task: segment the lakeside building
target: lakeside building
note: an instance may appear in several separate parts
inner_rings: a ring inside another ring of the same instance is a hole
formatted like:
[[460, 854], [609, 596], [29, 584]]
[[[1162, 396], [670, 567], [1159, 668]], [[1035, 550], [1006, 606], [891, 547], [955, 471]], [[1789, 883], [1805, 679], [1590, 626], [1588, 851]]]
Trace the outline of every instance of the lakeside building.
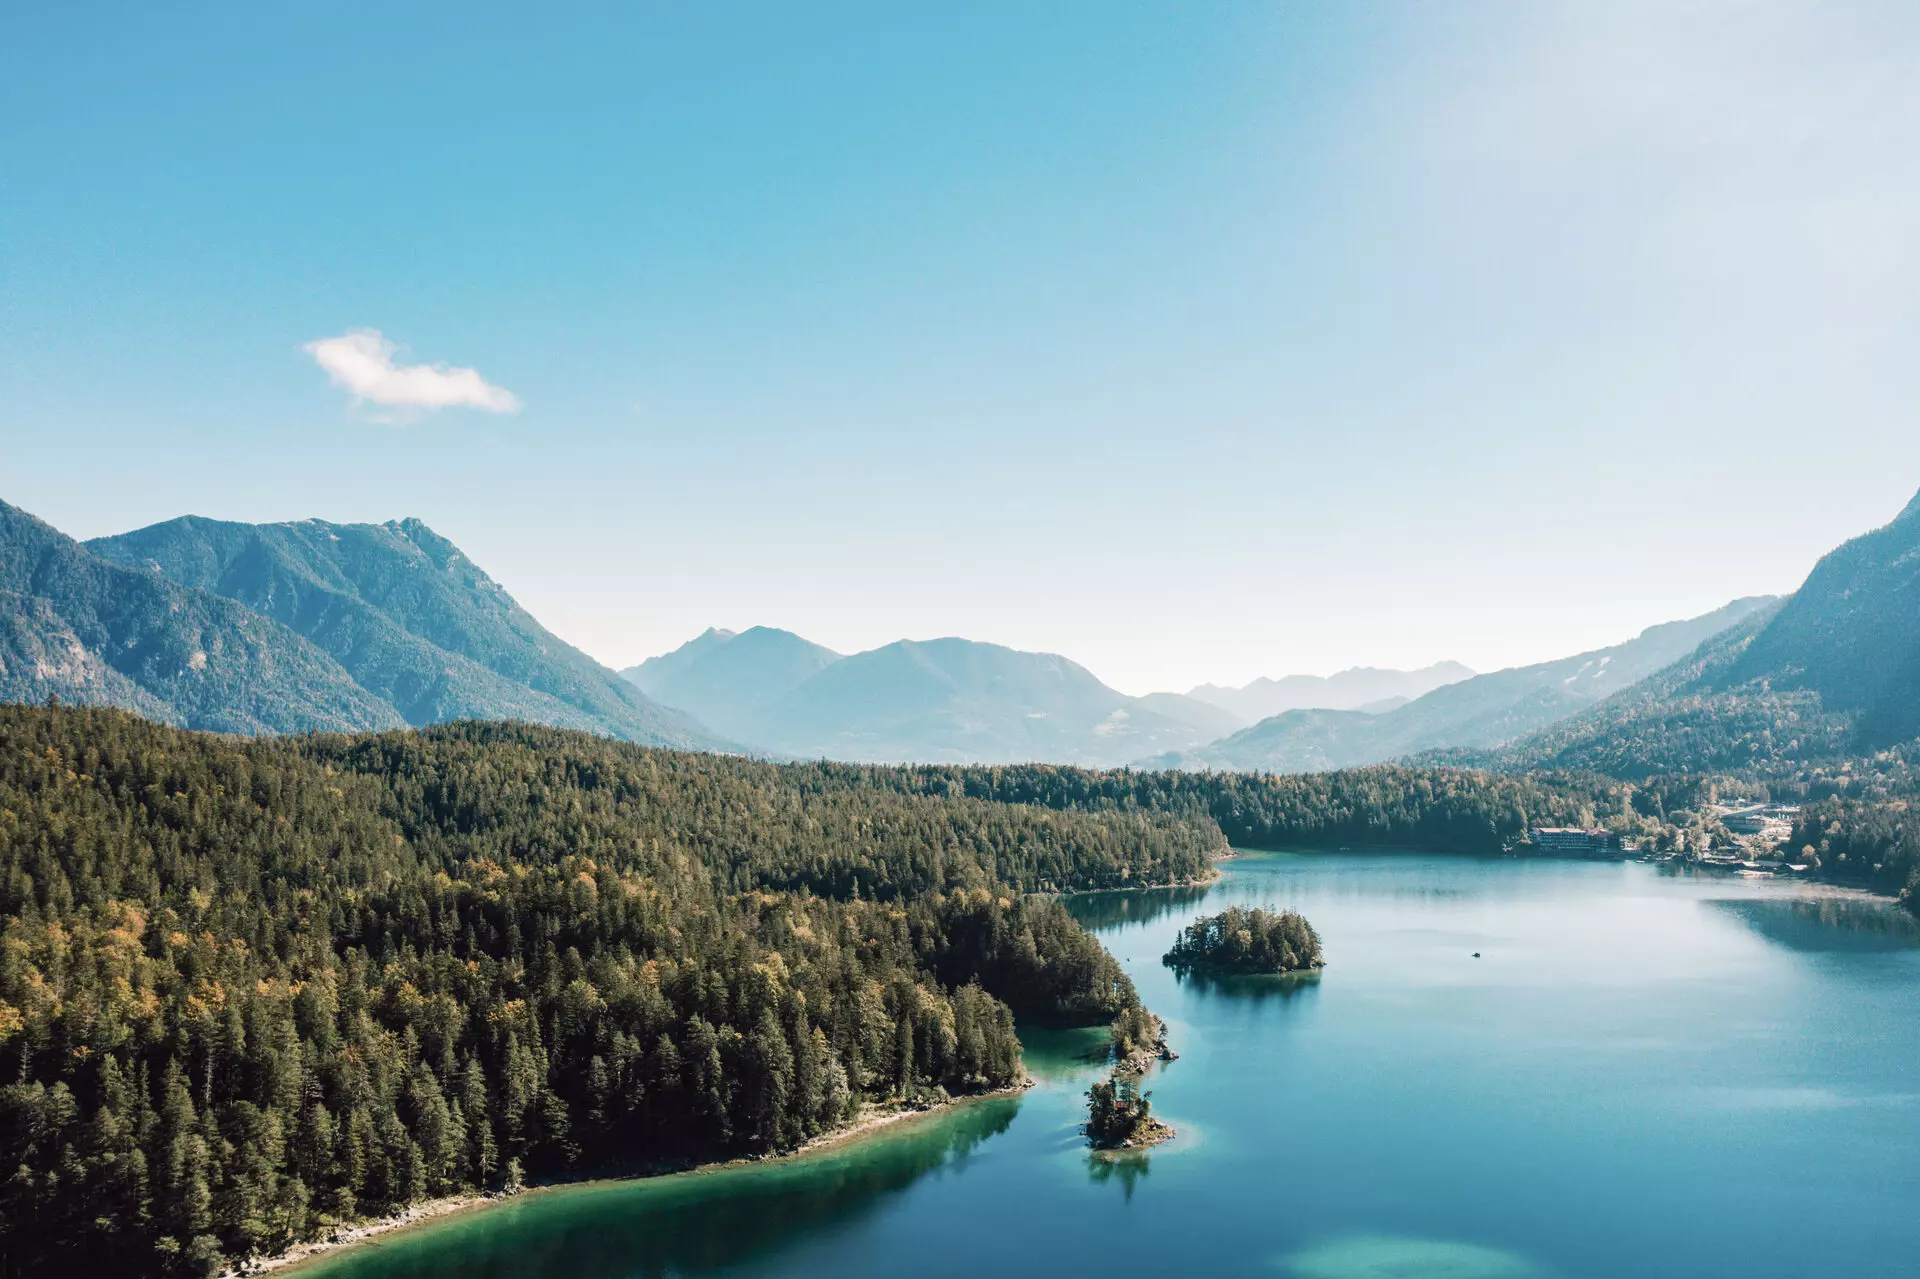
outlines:
[[1542, 853], [1555, 856], [1592, 856], [1609, 854], [1619, 851], [1621, 846], [1619, 839], [1611, 832], [1602, 828], [1554, 827], [1534, 827], [1529, 831], [1530, 840]]
[[1731, 834], [1747, 836], [1760, 836], [1775, 844], [1787, 839], [1800, 810], [1797, 805], [1754, 804], [1734, 807], [1720, 807], [1717, 813], [1722, 824]]

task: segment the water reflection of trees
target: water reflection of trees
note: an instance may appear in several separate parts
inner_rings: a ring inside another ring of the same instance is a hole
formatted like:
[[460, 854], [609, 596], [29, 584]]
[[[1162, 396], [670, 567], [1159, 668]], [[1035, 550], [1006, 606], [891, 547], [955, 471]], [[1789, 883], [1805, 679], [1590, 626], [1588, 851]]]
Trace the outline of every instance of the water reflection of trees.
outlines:
[[529, 1276], [566, 1276], [570, 1279], [651, 1279], [724, 1270], [814, 1236], [842, 1232], [935, 1169], [961, 1164], [982, 1143], [1008, 1129], [1021, 1099], [1007, 1096], [970, 1103], [909, 1133], [896, 1133], [801, 1160], [678, 1177], [616, 1190], [545, 1196], [464, 1221], [404, 1246], [364, 1250], [333, 1274], [346, 1279], [519, 1279]]
[[1321, 977], [1319, 970], [1276, 974], [1237, 974], [1219, 975], [1190, 970], [1176, 974], [1176, 982], [1196, 999], [1221, 998], [1257, 1005], [1272, 1001], [1287, 1001], [1317, 993]]
[[1104, 1026], [1059, 1029], [1022, 1024], [1018, 1028], [1024, 1062], [1030, 1074], [1039, 1079], [1069, 1078], [1104, 1066], [1110, 1060], [1112, 1045], [1108, 1029]]
[[1711, 901], [1710, 905], [1736, 917], [1767, 940], [1799, 952], [1812, 953], [1847, 951], [1860, 952], [1901, 950], [1920, 947], [1920, 921], [1901, 907], [1869, 899], [1830, 896], [1813, 898], [1755, 898]]
[[1186, 911], [1207, 897], [1213, 885], [1107, 891], [1072, 894], [1063, 899], [1069, 911], [1086, 928], [1097, 931], [1130, 923], [1148, 923], [1179, 911]]
[[1123, 1199], [1131, 1201], [1136, 1184], [1150, 1174], [1151, 1166], [1150, 1156], [1144, 1152], [1126, 1152], [1117, 1154], [1103, 1152], [1088, 1157], [1090, 1180], [1097, 1185], [1118, 1179], [1123, 1189]]

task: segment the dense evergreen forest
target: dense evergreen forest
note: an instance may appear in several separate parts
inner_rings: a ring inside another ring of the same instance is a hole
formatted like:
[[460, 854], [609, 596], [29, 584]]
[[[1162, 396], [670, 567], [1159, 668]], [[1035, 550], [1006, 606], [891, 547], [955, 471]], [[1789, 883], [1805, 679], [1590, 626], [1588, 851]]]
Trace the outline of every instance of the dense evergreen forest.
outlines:
[[1221, 974], [1279, 974], [1319, 968], [1324, 962], [1320, 938], [1309, 922], [1295, 911], [1270, 912], [1258, 907], [1249, 909], [1234, 906], [1219, 914], [1196, 918], [1178, 937], [1162, 961], [1171, 968]]
[[1805, 861], [1825, 878], [1903, 897], [1911, 908], [1920, 904], [1920, 822], [1910, 801], [1904, 798], [1873, 801], [1830, 798], [1803, 807], [1783, 850]]
[[195, 1273], [429, 1196], [540, 1178], [791, 1148], [874, 1102], [936, 1100], [1021, 1079], [1014, 1020], [1113, 1026], [1122, 1051], [1137, 1051], [1155, 1025], [1114, 959], [1045, 893], [1201, 881], [1228, 839], [1250, 845], [1410, 845], [1490, 852], [1533, 822], [1637, 821], [1630, 789], [1610, 781], [1381, 767], [1308, 777], [1111, 773], [1048, 766], [891, 768], [782, 763], [648, 749], [562, 730], [479, 722], [369, 735], [246, 740], [186, 733], [109, 710], [0, 707], [0, 1167], [0, 1274], [79, 1264], [94, 1273]]
[[859, 774], [875, 785], [899, 787], [918, 794], [953, 795], [1084, 812], [1168, 814], [1217, 828], [1227, 842], [1239, 847], [1415, 847], [1443, 851], [1495, 853], [1536, 825], [1592, 825], [1616, 820], [1631, 828], [1644, 816], [1633, 806], [1634, 787], [1590, 773], [1505, 774], [1466, 769], [1381, 765], [1314, 774], [1106, 771], [1038, 764], [1007, 766], [912, 766], [883, 769], [823, 766]]
[[6, 1273], [196, 1273], [425, 1196], [580, 1170], [787, 1148], [845, 1121], [864, 1100], [927, 1099], [1007, 1085], [1022, 1077], [1012, 1017], [1096, 1025], [1139, 1004], [1125, 973], [1057, 903], [1027, 890], [1110, 886], [1200, 876], [1219, 835], [1158, 813], [1066, 812], [875, 786], [832, 769], [653, 751], [563, 731], [481, 724], [369, 736], [250, 741], [185, 733], [112, 711], [0, 707], [0, 1122], [0, 1265]]

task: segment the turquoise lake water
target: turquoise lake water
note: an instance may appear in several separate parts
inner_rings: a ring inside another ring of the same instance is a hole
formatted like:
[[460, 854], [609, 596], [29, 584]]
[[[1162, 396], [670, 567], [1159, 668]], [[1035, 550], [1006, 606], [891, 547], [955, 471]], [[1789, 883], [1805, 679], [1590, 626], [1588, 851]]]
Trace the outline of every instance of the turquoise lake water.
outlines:
[[[299, 1273], [331, 1279], [478, 1279], [700, 1275], [786, 1276], [1261, 1275], [1324, 1279], [1910, 1276], [1920, 1274], [1920, 923], [1892, 908], [1761, 881], [1674, 875], [1640, 864], [1482, 860], [1411, 854], [1256, 854], [1234, 859], [1224, 880], [1206, 889], [1087, 895], [1070, 903], [1127, 967], [1183, 1056], [1148, 1079], [1158, 1111], [1181, 1131], [1175, 1142], [1126, 1161], [1091, 1159], [1077, 1132], [1097, 1034], [1027, 1035], [1028, 1062], [1042, 1084], [1022, 1097], [981, 1100], [796, 1161], [551, 1191], [335, 1253]], [[1178, 980], [1158, 963], [1178, 927], [1229, 902], [1300, 909], [1321, 931], [1330, 964], [1318, 979]]]

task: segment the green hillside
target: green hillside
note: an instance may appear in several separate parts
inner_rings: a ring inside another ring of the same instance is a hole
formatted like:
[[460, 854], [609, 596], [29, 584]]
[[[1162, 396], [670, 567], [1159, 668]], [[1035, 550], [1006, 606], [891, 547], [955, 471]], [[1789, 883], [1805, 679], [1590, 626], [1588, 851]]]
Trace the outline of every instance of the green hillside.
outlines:
[[141, 688], [84, 643], [47, 600], [11, 592], [0, 592], [0, 702], [43, 702], [51, 698], [72, 705], [118, 706], [159, 721], [177, 721], [177, 715], [163, 702]]
[[1510, 769], [1587, 768], [1630, 779], [1677, 773], [1725, 773], [1789, 783], [1812, 784], [1820, 777], [1880, 769], [1875, 757], [1920, 735], [1920, 497], [1891, 523], [1841, 546], [1821, 560], [1800, 590], [1779, 605], [1753, 616], [1652, 677], [1562, 722], [1498, 751], [1454, 754], [1452, 760]]
[[1827, 711], [1855, 716], [1861, 748], [1885, 746], [1920, 736], [1920, 498], [1918, 494], [1890, 524], [1847, 542], [1823, 558], [1802, 586], [1732, 662], [1701, 682], [1717, 690], [1763, 687], [1772, 692], [1813, 693]]
[[54, 695], [97, 704], [119, 705], [173, 723], [228, 733], [290, 732], [317, 729], [352, 730], [398, 726], [404, 720], [390, 703], [363, 688], [326, 652], [286, 627], [218, 594], [190, 588], [157, 573], [136, 571], [105, 559], [27, 513], [0, 501], [0, 660], [6, 663], [3, 685], [6, 698], [37, 702]]
[[508, 718], [581, 729], [653, 744], [716, 748], [727, 744], [683, 714], [666, 709], [544, 628], [452, 544], [415, 519], [372, 525], [338, 525], [315, 520], [258, 525], [185, 517], [122, 535], [94, 540], [87, 547], [105, 559], [233, 600], [304, 636], [332, 656], [360, 686], [394, 707], [406, 723], [420, 725], [465, 718]]
[[1586, 769], [1634, 781], [1670, 774], [1719, 772], [1777, 776], [1809, 763], [1844, 758], [1855, 743], [1853, 716], [1826, 711], [1818, 694], [1803, 690], [1777, 690], [1760, 683], [1728, 686], [1727, 675], [1777, 615], [1771, 608], [1710, 640], [1693, 654], [1606, 700], [1533, 735], [1495, 751], [1436, 753], [1423, 757], [1430, 762], [1453, 762], [1509, 769]]

